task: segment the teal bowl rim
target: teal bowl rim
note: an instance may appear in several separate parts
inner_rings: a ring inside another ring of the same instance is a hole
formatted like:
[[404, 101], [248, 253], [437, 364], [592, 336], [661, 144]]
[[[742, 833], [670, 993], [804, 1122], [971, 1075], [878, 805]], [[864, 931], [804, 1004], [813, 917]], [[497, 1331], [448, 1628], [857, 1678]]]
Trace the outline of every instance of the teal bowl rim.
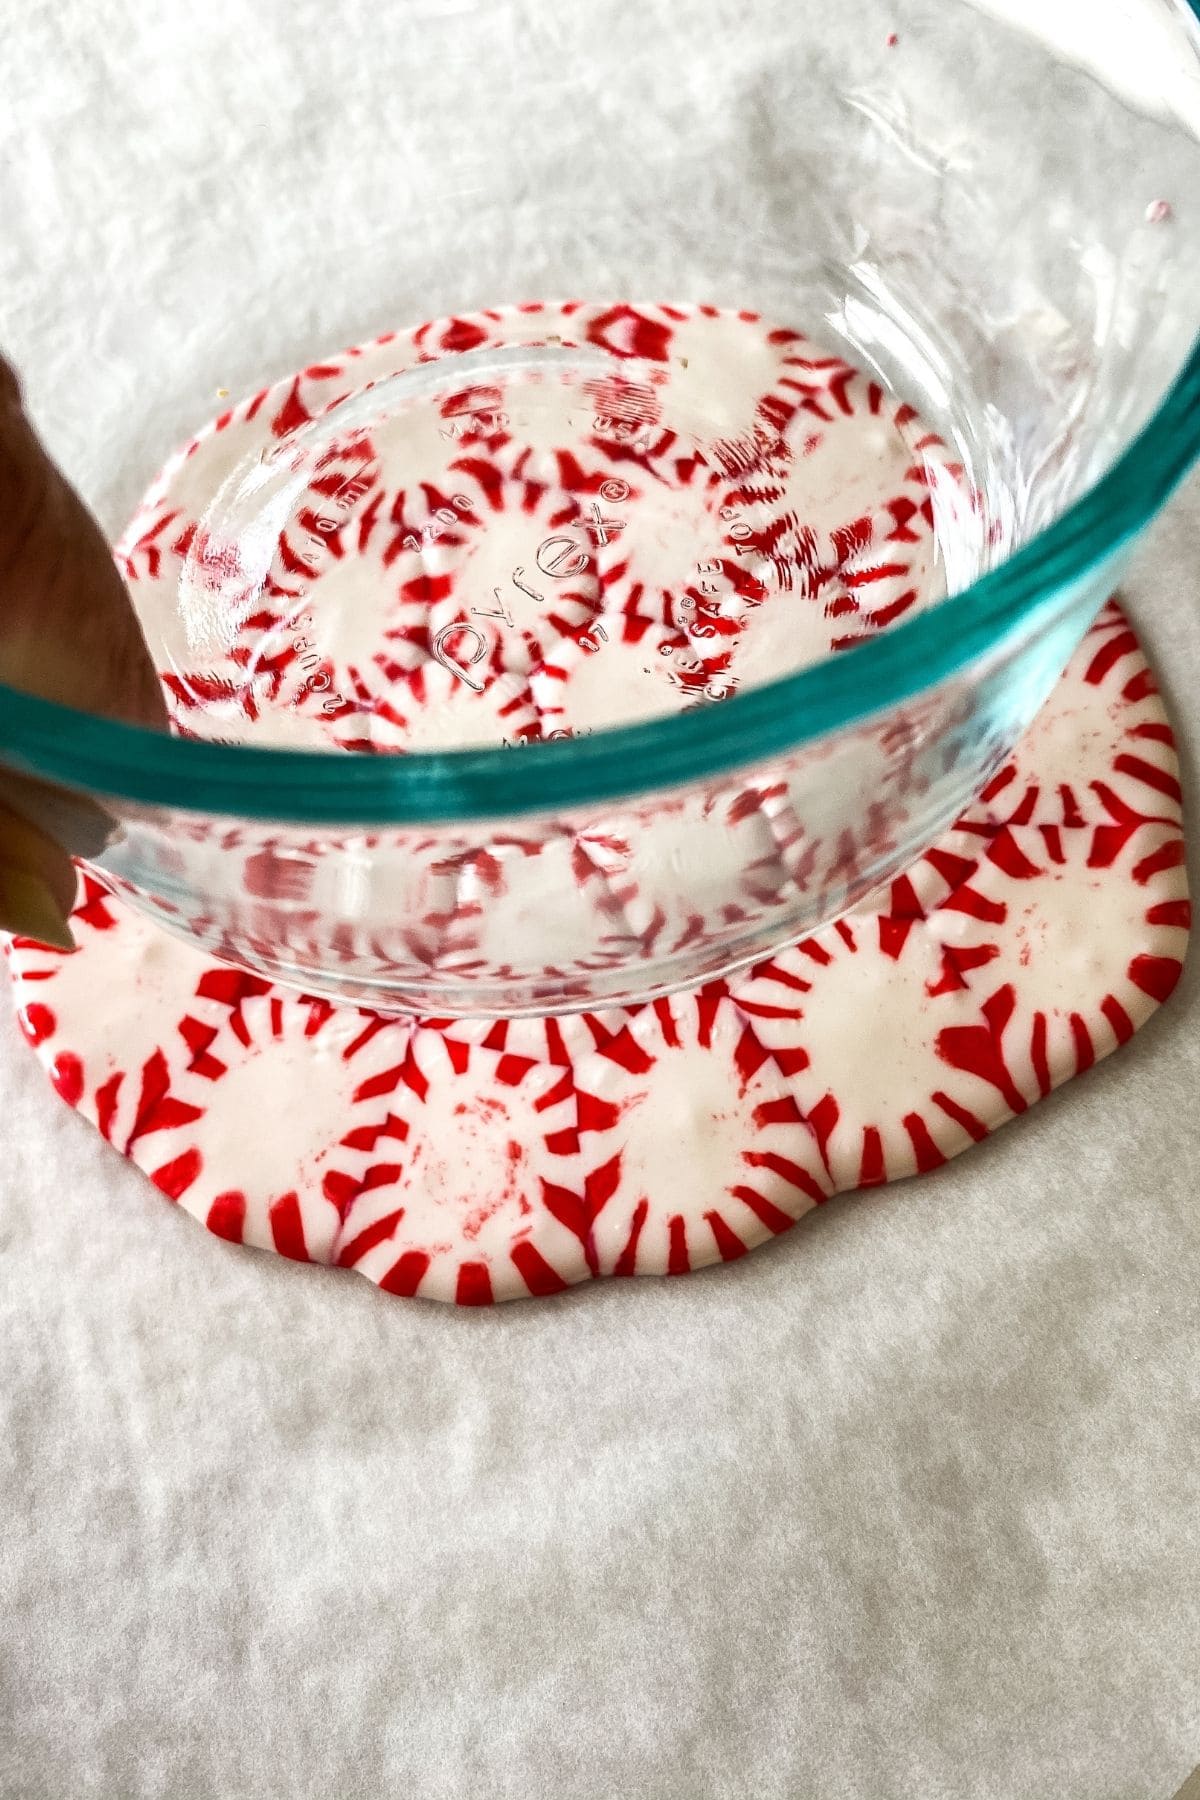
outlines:
[[[511, 749], [493, 748], [371, 757], [233, 746], [173, 738], [31, 697], [0, 684], [0, 758], [11, 768], [61, 785], [131, 804], [300, 825], [401, 826], [464, 822], [624, 799], [745, 768], [882, 713], [974, 665], [1044, 606], [1069, 595], [1146, 527], [1200, 455], [1200, 337], [1155, 414], [1113, 465], [1070, 509], [1005, 563], [956, 595], [873, 641], [711, 707], [582, 737]], [[1191, 15], [1200, 20], [1200, 0], [1185, 0]]]

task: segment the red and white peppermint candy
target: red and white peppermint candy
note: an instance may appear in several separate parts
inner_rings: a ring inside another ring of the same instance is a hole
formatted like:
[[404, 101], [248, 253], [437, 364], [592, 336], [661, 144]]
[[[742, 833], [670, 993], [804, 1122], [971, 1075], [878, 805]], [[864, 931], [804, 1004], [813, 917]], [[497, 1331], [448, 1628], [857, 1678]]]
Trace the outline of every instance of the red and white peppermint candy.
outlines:
[[[85, 871], [71, 924], [79, 951], [69, 957], [19, 938], [11, 941], [9, 953], [16, 991], [18, 1024], [38, 1052], [56, 1089], [94, 1124], [101, 1124], [101, 1104], [96, 1097], [156, 1054], [182, 1021], [195, 1014], [197, 986], [211, 964], [200, 952], [147, 927]], [[97, 1012], [97, 976], [113, 981], [102, 1010], [115, 1029], [111, 1034], [78, 1029], [80, 1021]]]
[[693, 641], [684, 631], [659, 625], [641, 615], [603, 614], [547, 655], [532, 671], [528, 683], [544, 737], [579, 734], [656, 717], [726, 696], [734, 690], [724, 673], [730, 658], [721, 645]]
[[335, 1248], [337, 1264], [364, 1272], [387, 1290], [478, 1305], [521, 1295], [556, 1293], [586, 1275], [583, 1247], [542, 1198], [578, 1141], [571, 1073], [560, 1066], [475, 1046], [431, 1029], [416, 1029], [395, 1080], [385, 1083], [395, 1134], [402, 1140], [403, 1156], [391, 1179], [365, 1184], [347, 1208]]
[[[946, 884], [939, 903], [922, 908], [906, 878], [893, 885], [889, 905], [871, 906], [779, 955], [732, 984], [733, 998], [771, 1049], [804, 1059], [793, 1085], [803, 1116], [817, 1138], [829, 1177], [838, 1189], [870, 1185], [936, 1167], [1126, 1041], [1172, 990], [1179, 976], [1190, 923], [1182, 840], [1175, 828], [1147, 824], [1113, 840], [1101, 826], [1092, 831], [1001, 827], [977, 860], [957, 854], [965, 840], [956, 836], [926, 859]], [[862, 1055], [867, 1019], [871, 1055]]]
[[222, 1236], [302, 1260], [328, 1261], [343, 1211], [358, 1192], [391, 1177], [399, 1132], [380, 1077], [404, 1057], [409, 1028], [333, 1009], [325, 1002], [271, 992], [243, 1000], [227, 1022], [213, 1031], [182, 1066], [164, 1050], [143, 1067], [136, 1102], [129, 1087], [117, 1091], [109, 1138], [144, 1168], [156, 1185]]
[[[783, 915], [796, 900], [804, 859], [779, 834], [780, 821], [788, 816], [775, 788], [749, 783], [722, 784], [666, 802], [659, 796], [643, 829], [624, 816], [597, 822], [576, 837], [575, 866], [582, 892], [603, 894], [620, 907], [620, 916], [646, 956], [686, 955], [690, 967], [697, 967], [697, 948], [710, 941], [714, 944], [713, 969], [727, 966], [730, 934], [739, 926], [771, 938], [770, 919]], [[719, 820], [724, 828], [717, 836], [708, 827]]]
[[[22, 967], [21, 984], [38, 997], [22, 1004], [18, 1021], [35, 1047], [56, 1039], [60, 1017], [88, 1003], [88, 945], [96, 941], [115, 985], [108, 1013], [117, 1023], [117, 1037], [79, 1052], [57, 1049], [47, 1065], [57, 1089], [95, 1124], [105, 1139], [144, 1170], [157, 1187], [219, 1235], [302, 1260], [327, 1261], [344, 1208], [355, 1195], [386, 1176], [396, 1125], [383, 1099], [380, 1073], [401, 1060], [411, 1028], [278, 991], [257, 977], [212, 964], [198, 952], [148, 931], [115, 903], [94, 896], [74, 915], [82, 949], [75, 958], [54, 958], [18, 940], [11, 953]], [[85, 921], [102, 905], [115, 921], [99, 936]], [[163, 1008], [176, 1016], [171, 1030], [163, 1031]], [[297, 1108], [297, 1087], [305, 1090], [305, 1103]]]
[[[442, 859], [436, 867], [450, 894], [441, 928], [435, 968], [448, 976], [524, 984], [544, 978], [548, 991], [559, 990], [575, 975], [581, 1001], [590, 995], [588, 976], [621, 965], [638, 952], [640, 934], [623, 906], [622, 898], [590, 860], [579, 839], [551, 828], [539, 836], [510, 834], [483, 852], [471, 850]], [[553, 909], [545, 907], [548, 888], [559, 896]]]
[[546, 1202], [576, 1231], [593, 1274], [682, 1273], [718, 1260], [732, 1261], [766, 1237], [777, 1235], [832, 1191], [792, 1091], [793, 1056], [773, 1054], [717, 987], [661, 1000], [640, 1009], [624, 1029], [575, 1066], [580, 1152], [568, 1179]]
[[994, 823], [1075, 828], [1091, 823], [1120, 827], [1131, 822], [1180, 821], [1182, 801], [1173, 730], [1164, 713], [1153, 671], [1148, 667], [1133, 628], [1117, 603], [1110, 602], [1091, 626], [1073, 662], [1078, 679], [1058, 686], [1008, 761], [964, 815], [961, 825], [970, 832], [985, 831]]

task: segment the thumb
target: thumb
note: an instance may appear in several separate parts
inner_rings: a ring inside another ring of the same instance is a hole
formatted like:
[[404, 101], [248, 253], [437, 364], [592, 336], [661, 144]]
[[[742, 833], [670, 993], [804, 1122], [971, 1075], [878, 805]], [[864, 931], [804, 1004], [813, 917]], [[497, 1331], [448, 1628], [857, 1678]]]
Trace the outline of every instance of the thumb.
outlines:
[[0, 804], [0, 925], [9, 931], [66, 951], [74, 948], [68, 919], [76, 894], [76, 871], [68, 855], [50, 838], [20, 816]]
[[[24, 413], [17, 378], [0, 357], [0, 683], [81, 710], [156, 727], [166, 725], [162, 694], [130, 601], [100, 527], [42, 447]], [[64, 949], [73, 948], [68, 921], [76, 889], [75, 871], [63, 844], [85, 847], [62, 829], [67, 814], [91, 813], [93, 841], [104, 841], [98, 806], [5, 770], [0, 762], [0, 927]]]
[[45, 451], [23, 411], [16, 377], [0, 358], [0, 682], [69, 707], [161, 729], [167, 724], [162, 692], [128, 594], [98, 523]]

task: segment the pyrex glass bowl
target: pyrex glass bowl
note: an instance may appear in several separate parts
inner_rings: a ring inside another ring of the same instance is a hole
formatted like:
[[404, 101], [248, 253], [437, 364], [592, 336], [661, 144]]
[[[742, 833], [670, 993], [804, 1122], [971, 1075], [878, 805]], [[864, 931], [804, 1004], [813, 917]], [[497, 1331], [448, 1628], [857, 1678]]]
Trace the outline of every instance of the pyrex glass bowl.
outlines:
[[[389, 431], [434, 389], [526, 380], [532, 303], [578, 296], [592, 321], [627, 302], [720, 309], [801, 332], [858, 370], [953, 455], [969, 525], [956, 540], [934, 504], [946, 598], [819, 662], [788, 660], [715, 703], [557, 741], [366, 756], [156, 736], [0, 688], [0, 756], [26, 810], [56, 822], [108, 882], [166, 928], [223, 957], [311, 991], [424, 1014], [554, 1011], [643, 996], [717, 975], [835, 917], [912, 860], [980, 789], [1032, 717], [1153, 516], [1200, 449], [1200, 32], [1189, 0], [788, 0], [747, 11], [724, 0], [606, 0], [570, 8], [549, 0], [412, 0], [391, 8], [295, 6], [291, 28], [328, 44], [320, 91], [305, 65], [294, 92], [258, 91], [250, 23], [233, 58], [219, 11], [167, 9], [160, 70], [128, 70], [129, 128], [100, 149], [56, 120], [57, 160], [107, 159], [96, 189], [119, 204], [126, 162], [154, 147], [163, 219], [185, 207], [190, 227], [167, 280], [155, 257], [155, 221], [100, 217], [80, 257], [121, 269], [125, 299], [97, 323], [105, 481], [87, 482], [110, 522], [223, 385], [247, 390], [396, 327], [507, 306], [482, 366], [475, 332], [440, 331], [433, 368], [375, 361], [370, 398], [331, 394]], [[642, 371], [647, 346], [609, 343], [599, 330], [586, 345], [538, 343], [534, 384]], [[206, 432], [185, 473], [239, 554], [257, 525]], [[204, 146], [176, 126], [176, 80], [211, 127]], [[171, 641], [171, 617], [146, 618], [151, 647]], [[228, 129], [237, 151], [224, 180], [213, 168]], [[284, 451], [302, 460], [319, 416]], [[197, 568], [168, 562], [182, 594]], [[704, 353], [687, 378], [704, 401]]]

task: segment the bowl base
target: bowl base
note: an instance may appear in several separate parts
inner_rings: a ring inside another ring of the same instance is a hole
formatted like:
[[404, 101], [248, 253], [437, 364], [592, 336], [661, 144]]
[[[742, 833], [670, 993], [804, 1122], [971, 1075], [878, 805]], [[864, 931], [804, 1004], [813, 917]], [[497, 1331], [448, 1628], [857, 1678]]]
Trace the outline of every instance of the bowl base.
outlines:
[[170, 468], [123, 544], [124, 566], [177, 730], [189, 736], [265, 746], [381, 754], [534, 743], [705, 707], [845, 650], [933, 604], [997, 553], [957, 446], [927, 427], [907, 397], [790, 326], [713, 307], [567, 303], [504, 308], [396, 332], [241, 402]]

